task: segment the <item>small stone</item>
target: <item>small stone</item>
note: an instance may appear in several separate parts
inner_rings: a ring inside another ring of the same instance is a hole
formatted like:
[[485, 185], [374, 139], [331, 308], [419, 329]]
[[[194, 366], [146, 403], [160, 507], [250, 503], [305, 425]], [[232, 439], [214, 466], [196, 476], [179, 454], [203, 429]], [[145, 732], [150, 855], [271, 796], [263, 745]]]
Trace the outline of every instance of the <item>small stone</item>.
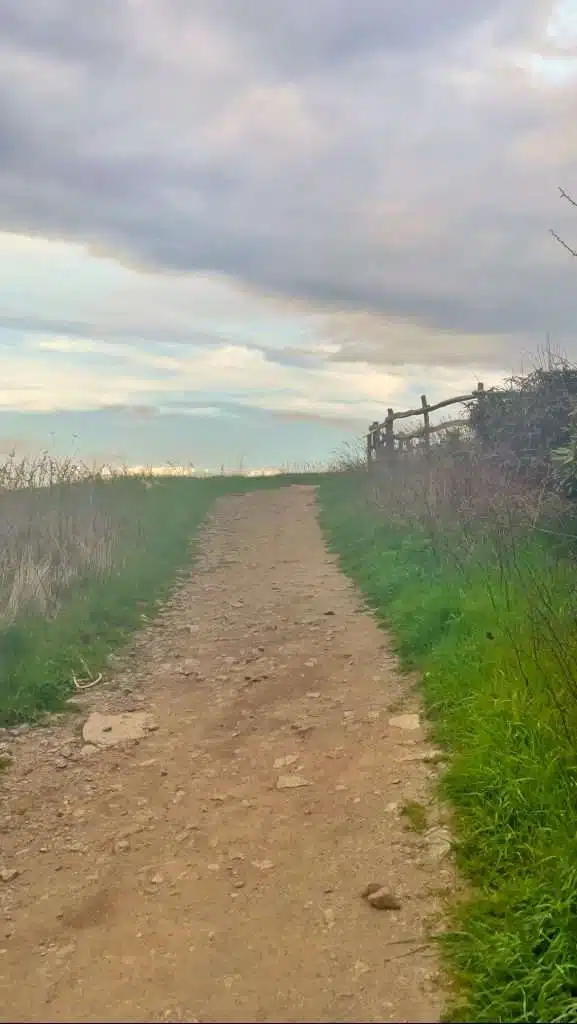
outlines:
[[425, 833], [423, 837], [427, 847], [427, 852], [429, 860], [436, 862], [443, 860], [451, 851], [452, 847], [452, 841], [450, 831], [444, 826], [434, 826]]
[[441, 750], [435, 750], [424, 752], [422, 759], [424, 763], [434, 765], [438, 764], [446, 760], [446, 754]]
[[335, 922], [335, 914], [333, 908], [324, 908], [323, 911], [323, 918], [326, 925], [330, 930], [334, 926]]
[[7, 884], [15, 880], [20, 874], [20, 870], [16, 868], [4, 868], [0, 870], [0, 881]]
[[64, 946], [58, 948], [54, 950], [55, 957], [59, 960], [63, 960], [75, 952], [76, 948], [76, 944], [72, 942]]
[[90, 743], [85, 743], [81, 748], [79, 752], [79, 756], [83, 759], [88, 758], [92, 756], [97, 752], [98, 748], [94, 744]]
[[283, 775], [278, 777], [276, 785], [277, 790], [282, 790], [295, 789], [310, 786], [309, 782], [301, 776], [297, 775]]
[[82, 731], [82, 736], [85, 743], [99, 747], [109, 747], [128, 741], [136, 741], [142, 739], [150, 729], [151, 723], [150, 716], [144, 712], [135, 712], [113, 715], [104, 715], [94, 711], [85, 722]]
[[420, 714], [411, 713], [393, 716], [389, 720], [389, 725], [393, 727], [409, 731], [413, 731], [419, 729], [421, 725]]
[[307, 699], [308, 698], [313, 699], [318, 699], [321, 697], [321, 693], [317, 691], [311, 691], [306, 694]]
[[367, 896], [367, 900], [374, 909], [381, 910], [401, 910], [401, 904], [395, 896], [383, 888], [376, 891], [372, 892]]
[[359, 960], [355, 962], [353, 969], [353, 974], [355, 978], [358, 978], [370, 971], [370, 966], [362, 961]]
[[368, 900], [368, 897], [374, 893], [379, 891], [383, 888], [381, 884], [382, 883], [370, 882], [362, 889], [361, 893], [361, 897]]
[[266, 871], [272, 869], [275, 865], [271, 860], [266, 859], [262, 860], [255, 860], [251, 862], [253, 867], [257, 869], [262, 871]]
[[152, 876], [150, 880], [152, 884], [156, 886], [164, 883], [164, 877], [161, 873], [157, 873]]
[[291, 724], [291, 729], [295, 731], [299, 736], [304, 737], [314, 730], [315, 726], [313, 724], [305, 722], [296, 722]]
[[273, 766], [275, 770], [279, 770], [283, 768], [288, 767], [296, 763], [299, 758], [299, 754], [290, 754], [283, 757], [280, 757], [275, 760]]
[[130, 850], [130, 843], [127, 838], [123, 838], [116, 841], [114, 845], [114, 852], [118, 853], [127, 852]]

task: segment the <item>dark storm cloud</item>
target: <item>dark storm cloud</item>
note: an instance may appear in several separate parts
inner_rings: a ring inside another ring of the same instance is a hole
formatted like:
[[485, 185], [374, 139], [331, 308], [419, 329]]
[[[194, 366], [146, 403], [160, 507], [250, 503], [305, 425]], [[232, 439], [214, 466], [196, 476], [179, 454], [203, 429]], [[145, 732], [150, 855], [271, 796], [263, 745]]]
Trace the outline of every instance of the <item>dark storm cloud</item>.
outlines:
[[[0, 228], [69, 238], [112, 248], [127, 262], [164, 269], [216, 271], [236, 277], [254, 287], [337, 308], [362, 309], [461, 333], [459, 361], [481, 355], [482, 342], [466, 335], [518, 333], [525, 341], [548, 330], [561, 339], [570, 336], [574, 319], [575, 264], [546, 233], [550, 226], [577, 238], [577, 217], [556, 198], [556, 184], [572, 188], [576, 155], [573, 126], [577, 108], [577, 91], [554, 89], [521, 73], [506, 55], [519, 54], [542, 30], [552, 5], [536, 0], [414, 0], [301, 0], [145, 0], [137, 6], [121, 0], [82, 6], [69, 0], [0, 0]], [[381, 361], [387, 347], [376, 336], [372, 343], [343, 340], [339, 358]], [[423, 360], [434, 359], [434, 334], [421, 350]]]

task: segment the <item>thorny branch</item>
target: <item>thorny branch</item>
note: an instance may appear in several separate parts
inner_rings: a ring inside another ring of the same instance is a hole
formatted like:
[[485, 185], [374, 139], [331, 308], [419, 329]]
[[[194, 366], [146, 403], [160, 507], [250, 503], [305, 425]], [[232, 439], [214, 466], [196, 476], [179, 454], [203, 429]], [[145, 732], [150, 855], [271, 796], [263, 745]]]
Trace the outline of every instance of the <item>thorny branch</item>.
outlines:
[[566, 199], [573, 206], [577, 207], [577, 200], [573, 199], [571, 195], [565, 191], [562, 187], [559, 187], [559, 192], [562, 198]]
[[[550, 233], [557, 242], [569, 252], [572, 256], [577, 257], [577, 250], [573, 248], [551, 228]], [[561, 197], [567, 201], [573, 206], [577, 208], [577, 201], [561, 187], [558, 187], [559, 192]]]

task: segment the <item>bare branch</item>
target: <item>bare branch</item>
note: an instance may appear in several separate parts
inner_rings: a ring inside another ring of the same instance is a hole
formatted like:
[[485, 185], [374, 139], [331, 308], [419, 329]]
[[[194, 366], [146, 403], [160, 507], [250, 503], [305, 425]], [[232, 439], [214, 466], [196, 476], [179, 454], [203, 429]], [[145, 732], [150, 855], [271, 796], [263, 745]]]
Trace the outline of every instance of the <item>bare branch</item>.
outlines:
[[568, 193], [561, 187], [557, 187], [562, 198], [566, 199], [573, 206], [577, 207], [577, 201]]
[[[573, 248], [561, 237], [552, 229], [550, 229], [550, 233], [556, 241], [572, 255], [572, 256], [577, 257], [577, 251]], [[559, 195], [577, 209], [577, 200], [575, 199], [565, 190], [558, 185]]]
[[552, 229], [550, 229], [550, 233], [556, 241], [572, 255], [572, 256], [577, 258], [577, 250], [574, 249], [567, 243]]

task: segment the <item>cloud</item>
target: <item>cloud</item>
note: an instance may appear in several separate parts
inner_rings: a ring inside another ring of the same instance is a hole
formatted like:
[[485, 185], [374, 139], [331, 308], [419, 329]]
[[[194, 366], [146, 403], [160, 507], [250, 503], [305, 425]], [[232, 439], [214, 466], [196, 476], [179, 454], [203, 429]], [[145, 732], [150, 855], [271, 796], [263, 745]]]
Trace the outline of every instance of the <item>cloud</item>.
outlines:
[[[279, 422], [320, 423], [356, 431], [392, 405], [399, 409], [414, 403], [414, 397], [425, 390], [433, 400], [469, 390], [480, 376], [469, 368], [433, 366], [416, 363], [397, 366], [372, 365], [368, 362], [326, 360], [326, 346], [321, 346], [316, 358], [274, 360], [268, 350], [235, 344], [209, 346], [175, 344], [113, 343], [92, 339], [31, 334], [22, 339], [20, 346], [0, 345], [3, 371], [0, 383], [0, 410], [50, 413], [94, 410], [109, 414], [122, 414], [137, 422], [169, 416], [185, 416], [198, 419], [241, 417], [246, 424], [251, 414], [270, 414]], [[502, 371], [483, 370], [482, 378], [488, 386], [501, 378]]]
[[[577, 216], [555, 195], [558, 182], [572, 189], [577, 155], [577, 92], [572, 81], [547, 75], [547, 60], [567, 50], [566, 40], [546, 34], [555, 5], [538, 0], [418, 0], [408, 5], [392, 0], [245, 0], [239, 5], [223, 0], [106, 0], [81, 15], [71, 0], [0, 0], [0, 225], [6, 231], [66, 239], [113, 255], [140, 277], [142, 309], [129, 306], [127, 295], [108, 293], [103, 311], [52, 317], [62, 334], [129, 338], [147, 330], [150, 340], [181, 338], [214, 347], [215, 356], [195, 363], [202, 380], [222, 373], [235, 389], [257, 370], [264, 389], [278, 386], [278, 367], [304, 370], [309, 348], [315, 361], [339, 365], [360, 366], [348, 379], [368, 406], [376, 399], [372, 368], [398, 364], [494, 367], [535, 347], [549, 329], [557, 343], [571, 347], [575, 309], [575, 264], [547, 234], [550, 225], [577, 243]], [[306, 341], [266, 344], [262, 338], [268, 322], [301, 325]], [[156, 326], [143, 315], [163, 295], [164, 311]], [[228, 295], [230, 316], [215, 315], [217, 290]], [[107, 389], [110, 395], [135, 389], [127, 384]], [[321, 342], [337, 346], [333, 352], [313, 348]], [[188, 313], [197, 300], [195, 327]]]

